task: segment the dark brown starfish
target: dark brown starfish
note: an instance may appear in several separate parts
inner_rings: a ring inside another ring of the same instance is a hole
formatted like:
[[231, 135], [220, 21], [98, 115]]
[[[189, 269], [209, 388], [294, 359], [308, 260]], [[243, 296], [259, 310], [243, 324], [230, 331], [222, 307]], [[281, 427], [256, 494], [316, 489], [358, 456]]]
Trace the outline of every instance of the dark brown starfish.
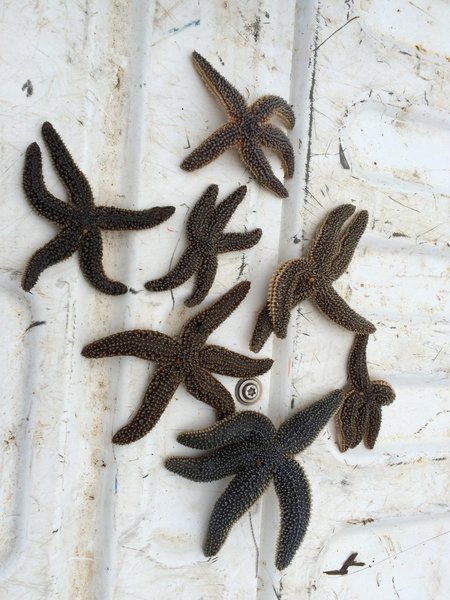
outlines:
[[348, 364], [348, 375], [351, 387], [349, 391], [345, 394], [342, 406], [336, 417], [338, 428], [340, 432], [340, 449], [343, 453], [349, 448], [355, 448], [363, 439], [366, 448], [373, 449], [379, 432], [382, 416], [382, 407], [391, 404], [395, 398], [395, 393], [390, 384], [382, 380], [370, 381], [366, 359], [366, 351], [369, 335], [356, 335], [350, 354]]
[[285, 262], [280, 265], [275, 273], [270, 286], [267, 303], [259, 313], [250, 344], [252, 350], [258, 353], [273, 330], [279, 339], [286, 337], [290, 313], [293, 308], [306, 299], [312, 300], [321, 311], [332, 320], [347, 329], [359, 333], [372, 333], [376, 328], [368, 321], [350, 308], [332, 287], [332, 282], [342, 275], [348, 267], [359, 240], [367, 225], [368, 215], [367, 211], [362, 211], [352, 219], [342, 233], [341, 229], [344, 223], [355, 211], [354, 205], [346, 204], [333, 209], [323, 222], [315, 237], [306, 257]]
[[264, 492], [273, 479], [281, 510], [281, 525], [276, 554], [276, 567], [281, 570], [288, 566], [302, 541], [308, 527], [311, 504], [311, 498], [307, 476], [293, 457], [312, 443], [342, 402], [342, 390], [336, 390], [319, 401], [300, 411], [283, 423], [277, 431], [271, 421], [264, 415], [251, 411], [237, 413], [204, 430], [182, 434], [177, 438], [180, 443], [195, 449], [212, 450], [209, 454], [197, 457], [176, 457], [168, 459], [165, 464], [168, 469], [191, 480], [203, 482], [212, 481], [235, 474], [234, 478], [218, 500], [212, 512], [203, 548], [205, 556], [213, 556], [219, 551], [233, 525], [254, 503]]
[[194, 206], [187, 221], [186, 232], [189, 244], [175, 267], [164, 277], [147, 282], [144, 287], [151, 291], [161, 291], [171, 289], [179, 286], [196, 273], [196, 283], [193, 294], [183, 303], [187, 306], [193, 306], [202, 302], [207, 295], [213, 283], [218, 265], [217, 254], [250, 248], [258, 242], [262, 234], [261, 229], [240, 233], [224, 233], [223, 230], [237, 207], [243, 199], [248, 189], [244, 186], [240, 187], [216, 206], [218, 191], [218, 185], [211, 185]]
[[109, 356], [134, 356], [157, 363], [157, 368], [144, 396], [141, 406], [131, 421], [114, 435], [113, 442], [119, 444], [128, 444], [141, 438], [153, 428], [161, 416], [180, 383], [184, 382], [189, 393], [216, 409], [218, 418], [222, 418], [233, 413], [235, 409], [232, 396], [222, 384], [211, 375], [212, 372], [235, 377], [251, 377], [264, 373], [269, 370], [273, 363], [271, 359], [256, 360], [234, 352], [220, 346], [204, 344], [208, 337], [239, 305], [248, 293], [250, 286], [250, 282], [240, 282], [213, 304], [196, 315], [186, 322], [177, 338], [172, 338], [158, 331], [146, 330], [132, 330], [109, 336], [87, 345], [82, 351], [82, 355], [89, 358], [97, 358]]
[[273, 116], [278, 117], [286, 127], [293, 128], [295, 121], [294, 113], [288, 103], [280, 97], [272, 95], [263, 96], [249, 106], [244, 98], [223, 76], [218, 73], [206, 59], [197, 52], [193, 52], [193, 64], [208, 89], [218, 100], [227, 113], [229, 121], [210, 136], [183, 161], [181, 167], [188, 171], [193, 171], [210, 163], [227, 150], [236, 146], [245, 165], [259, 183], [281, 197], [288, 197], [288, 191], [275, 176], [269, 163], [262, 150], [263, 146], [279, 153], [286, 178], [292, 177], [294, 172], [294, 155], [292, 146], [286, 135], [267, 121]]
[[47, 268], [66, 259], [78, 249], [81, 270], [88, 281], [97, 289], [107, 294], [118, 295], [127, 292], [127, 287], [123, 284], [109, 279], [104, 272], [102, 264], [102, 245], [101, 230], [135, 230], [153, 227], [168, 219], [176, 209], [170, 206], [137, 211], [101, 206], [95, 206], [92, 191], [86, 178], [76, 165], [61, 138], [50, 123], [45, 122], [42, 127], [42, 134], [57, 172], [67, 188], [72, 205], [63, 202], [55, 197], [46, 189], [43, 177], [41, 152], [37, 143], [32, 143], [26, 150], [23, 184], [26, 195], [32, 206], [39, 214], [62, 227], [62, 231], [52, 240], [32, 256], [23, 277], [22, 288], [28, 292], [36, 283], [41, 273]]

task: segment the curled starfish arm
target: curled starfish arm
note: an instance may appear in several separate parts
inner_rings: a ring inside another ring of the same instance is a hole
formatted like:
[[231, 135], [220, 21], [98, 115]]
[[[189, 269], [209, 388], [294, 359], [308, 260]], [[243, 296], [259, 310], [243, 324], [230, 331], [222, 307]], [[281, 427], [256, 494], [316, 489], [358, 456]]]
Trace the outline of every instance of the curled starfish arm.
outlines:
[[292, 308], [307, 298], [312, 292], [308, 276], [308, 265], [305, 259], [295, 259], [283, 263], [277, 270], [272, 280], [269, 291], [268, 300], [268, 306], [274, 332], [280, 338], [285, 338]]
[[86, 177], [77, 166], [58, 133], [49, 122], [45, 122], [42, 126], [42, 135], [48, 148], [56, 170], [66, 186], [69, 192], [71, 201], [78, 206], [88, 207], [94, 204], [92, 192], [90, 185]]
[[214, 160], [224, 152], [237, 144], [239, 139], [239, 128], [233, 123], [227, 123], [215, 131], [190, 154], [184, 160], [181, 164], [181, 168], [187, 171], [193, 171], [206, 165]]
[[190, 246], [188, 246], [173, 269], [163, 277], [146, 282], [144, 286], [148, 291], [164, 291], [175, 288], [179, 286], [190, 278], [201, 264], [201, 258], [198, 252]]
[[155, 226], [167, 220], [174, 212], [175, 208], [171, 206], [159, 207], [155, 207], [140, 211], [101, 206], [94, 209], [95, 219], [97, 226], [106, 230], [126, 230], [131, 229], [136, 230], [148, 228]]
[[243, 139], [239, 145], [239, 150], [242, 160], [252, 174], [259, 183], [280, 197], [288, 197], [288, 193], [286, 189], [280, 181], [275, 176], [269, 162], [260, 147], [252, 140]]
[[278, 153], [281, 159], [285, 177], [290, 178], [294, 175], [294, 166], [295, 162], [292, 144], [284, 133], [279, 129], [269, 124], [264, 125], [260, 126], [259, 141], [262, 145], [273, 150]]
[[281, 97], [274, 95], [268, 95], [260, 97], [257, 101], [255, 101], [250, 109], [257, 119], [264, 123], [273, 116], [275, 116], [279, 118], [287, 128], [292, 129], [295, 124], [295, 116], [291, 106]]
[[25, 291], [29, 291], [33, 288], [42, 272], [49, 267], [71, 256], [78, 246], [80, 235], [80, 228], [76, 226], [72, 226], [64, 229], [52, 240], [34, 254], [29, 261], [22, 280], [22, 287]]
[[262, 235], [262, 230], [259, 228], [251, 231], [240, 233], [236, 233], [232, 232], [223, 234], [218, 242], [217, 249], [218, 253], [249, 249], [258, 243]]
[[247, 190], [247, 186], [241, 186], [219, 203], [215, 210], [213, 228], [217, 231], [223, 230], [236, 210], [239, 205], [245, 197]]
[[370, 384], [369, 374], [367, 369], [366, 354], [366, 350], [369, 336], [365, 334], [361, 334], [355, 336], [348, 360], [348, 377], [351, 383], [356, 389], [361, 390], [368, 388]]
[[210, 229], [215, 213], [215, 203], [217, 199], [219, 187], [212, 183], [206, 190], [195, 204], [190, 211], [186, 224], [186, 233], [189, 241], [196, 241], [199, 235], [207, 235]]
[[367, 399], [363, 393], [360, 393], [355, 390], [352, 390], [345, 395], [343, 404], [337, 415], [336, 420], [340, 434], [340, 441], [339, 443], [341, 452], [345, 452], [349, 448], [353, 448], [357, 446], [363, 438], [367, 425], [368, 408]]
[[218, 420], [231, 415], [235, 412], [235, 408], [232, 396], [224, 386], [217, 380], [204, 368], [199, 367], [185, 375], [184, 382], [187, 391], [197, 399], [207, 404], [216, 410]]
[[247, 106], [246, 102], [242, 95], [201, 55], [197, 51], [193, 51], [192, 58], [194, 66], [208, 90], [217, 98], [227, 113], [234, 117], [238, 117], [245, 113]]
[[376, 329], [374, 325], [353, 310], [348, 305], [337, 293], [330, 285], [326, 285], [314, 295], [313, 300], [318, 307], [328, 318], [345, 328], [356, 333], [363, 334], [373, 333]]
[[385, 406], [390, 404], [395, 400], [396, 395], [394, 390], [389, 383], [381, 380], [371, 381], [371, 393], [374, 400], [377, 404], [381, 406]]
[[256, 359], [245, 356], [224, 348], [212, 345], [208, 345], [201, 351], [200, 358], [200, 364], [207, 369], [220, 374], [236, 377], [251, 377], [263, 374], [269, 370], [273, 363], [273, 359]]
[[365, 446], [369, 449], [373, 449], [379, 433], [382, 418], [381, 407], [372, 405], [368, 410], [366, 426], [363, 437]]
[[98, 229], [91, 229], [83, 236], [81, 244], [79, 248], [79, 261], [81, 270], [87, 280], [96, 288], [104, 293], [112, 295], [120, 295], [126, 293], [128, 289], [123, 283], [109, 279], [105, 273], [102, 264], [103, 248], [101, 234]]
[[361, 211], [353, 218], [341, 236], [339, 246], [335, 258], [332, 260], [329, 272], [330, 277], [334, 280], [341, 276], [347, 268], [352, 258], [358, 243], [367, 225], [368, 219], [368, 215], [367, 211]]
[[134, 417], [129, 422], [129, 423], [116, 432], [112, 439], [113, 443], [122, 445], [136, 441], [143, 437], [153, 428], [160, 418], [177, 388], [181, 382], [182, 376], [178, 369], [171, 365], [160, 366], [156, 371], [147, 389], [142, 402]]
[[280, 427], [277, 433], [277, 438], [283, 449], [290, 454], [297, 454], [313, 442], [329, 420], [337, 411], [342, 403], [343, 399], [343, 391], [338, 389], [330, 393], [320, 400], [300, 411], [283, 423]]
[[40, 214], [46, 218], [61, 225], [68, 224], [71, 220], [71, 211], [67, 205], [52, 195], [47, 189], [44, 182], [42, 170], [42, 158], [40, 149], [37, 143], [32, 143], [27, 149], [25, 156], [25, 163], [23, 177], [23, 186], [28, 199], [35, 210]]
[[350, 204], [345, 204], [337, 207], [332, 210], [323, 221], [318, 231], [315, 236], [314, 240], [308, 254], [314, 261], [317, 266], [322, 267], [330, 264], [335, 256], [340, 244], [340, 231], [344, 222], [355, 212], [355, 207]]
[[186, 299], [184, 303], [186, 306], [191, 307], [201, 303], [206, 297], [213, 284], [217, 272], [218, 264], [217, 256], [214, 255], [203, 258], [197, 269], [195, 284], [193, 292], [190, 298]]
[[260, 351], [273, 331], [273, 328], [268, 306], [267, 302], [259, 313], [255, 325], [249, 345], [250, 350], [256, 353]]
[[279, 570], [283, 570], [290, 564], [306, 533], [310, 518], [311, 506], [311, 495], [308, 480], [302, 468], [293, 458], [288, 458], [274, 471], [274, 486], [279, 501], [281, 518], [280, 531], [277, 543], [276, 566]]
[[160, 332], [151, 330], [131, 330], [111, 335], [100, 339], [85, 346], [80, 354], [87, 358], [97, 358], [117, 356], [133, 356], [150, 361], [154, 361], [161, 362], [167, 360], [175, 360], [180, 353], [180, 346], [174, 339]]
[[239, 519], [258, 499], [268, 486], [270, 482], [272, 474], [270, 468], [256, 468], [251, 467], [235, 476], [222, 495], [217, 501], [213, 509], [210, 519], [206, 536], [203, 547], [204, 554], [208, 557], [217, 554], [225, 541], [231, 528]]

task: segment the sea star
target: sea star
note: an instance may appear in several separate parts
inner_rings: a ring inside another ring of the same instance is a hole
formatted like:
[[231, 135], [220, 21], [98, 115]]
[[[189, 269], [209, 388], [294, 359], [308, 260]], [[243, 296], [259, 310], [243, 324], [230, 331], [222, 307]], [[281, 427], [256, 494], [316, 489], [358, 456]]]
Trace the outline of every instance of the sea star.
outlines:
[[379, 432], [382, 416], [382, 407], [391, 404], [395, 398], [395, 392], [389, 383], [381, 380], [371, 381], [368, 374], [366, 358], [366, 349], [369, 335], [356, 335], [350, 354], [348, 364], [348, 373], [351, 389], [345, 394], [342, 406], [336, 416], [337, 425], [340, 432], [340, 449], [343, 453], [349, 448], [355, 448], [364, 438], [364, 443], [367, 448], [373, 449]]
[[187, 306], [193, 306], [202, 302], [207, 295], [213, 283], [218, 265], [217, 254], [231, 251], [248, 249], [258, 242], [262, 234], [261, 229], [240, 233], [223, 233], [224, 228], [239, 204], [243, 199], [248, 189], [244, 186], [240, 187], [216, 206], [215, 205], [218, 193], [218, 185], [211, 185], [194, 206], [187, 221], [186, 232], [189, 244], [174, 269], [165, 276], [161, 278], [147, 282], [144, 287], [151, 291], [161, 291], [171, 289], [180, 285], [196, 273], [196, 283], [193, 294], [183, 303]]
[[95, 205], [91, 188], [86, 178], [76, 165], [61, 138], [49, 122], [45, 122], [42, 127], [42, 134], [57, 172], [67, 188], [72, 205], [63, 202], [52, 195], [45, 186], [42, 171], [42, 160], [40, 148], [37, 143], [32, 143], [26, 150], [23, 184], [26, 195], [32, 206], [39, 214], [62, 227], [62, 231], [52, 240], [33, 255], [23, 276], [22, 286], [25, 291], [31, 290], [45, 269], [66, 259], [78, 249], [81, 270], [88, 281], [97, 289], [107, 294], [118, 295], [127, 292], [127, 287], [122, 283], [110, 280], [104, 272], [102, 264], [102, 246], [101, 229], [110, 230], [135, 230], [153, 227], [168, 219], [176, 208], [169, 206], [137, 211]]
[[211, 162], [228, 149], [237, 146], [242, 160], [251, 173], [259, 183], [281, 197], [288, 197], [288, 191], [275, 176], [261, 148], [266, 147], [279, 154], [286, 178], [292, 177], [294, 172], [294, 155], [292, 146], [286, 135], [267, 121], [273, 116], [278, 117], [287, 128], [294, 128], [295, 118], [292, 109], [286, 101], [276, 95], [268, 95], [261, 97], [249, 106], [244, 98], [223, 76], [219, 74], [205, 58], [194, 50], [193, 55], [193, 64], [208, 89], [218, 100], [227, 113], [229, 121], [213, 133], [182, 162], [181, 167], [188, 171], [193, 171]]
[[311, 444], [342, 402], [342, 390], [335, 390], [321, 400], [300, 411], [290, 418], [277, 430], [269, 419], [262, 414], [251, 411], [236, 413], [207, 429], [178, 435], [178, 441], [188, 447], [205, 450], [213, 450], [209, 454], [194, 458], [186, 457], [172, 457], [164, 463], [169, 470], [194, 481], [208, 482], [235, 474], [233, 479], [216, 503], [212, 512], [203, 548], [204, 554], [209, 557], [218, 553], [234, 523], [251, 507], [267, 488], [272, 479], [278, 496], [281, 512], [281, 524], [276, 556], [276, 567], [281, 570], [289, 565], [306, 532], [309, 521], [311, 500], [307, 476], [293, 457]]
[[280, 265], [274, 275], [270, 285], [267, 303], [259, 313], [250, 344], [250, 348], [256, 353], [260, 350], [273, 330], [278, 338], [285, 338], [291, 310], [305, 299], [311, 299], [321, 311], [333, 321], [347, 329], [359, 333], [373, 333], [376, 329], [371, 323], [350, 308], [332, 287], [332, 282], [342, 275], [348, 267], [359, 240], [367, 225], [368, 215], [367, 211], [362, 211], [352, 219], [344, 231], [341, 231], [343, 224], [355, 212], [355, 207], [349, 204], [345, 204], [333, 209], [325, 219], [315, 237], [306, 257], [287, 261]]
[[128, 444], [141, 438], [153, 428], [161, 416], [180, 383], [184, 382], [189, 393], [216, 409], [218, 418], [222, 418], [233, 413], [235, 409], [232, 396], [224, 386], [210, 374], [212, 372], [235, 377], [251, 377], [264, 373], [269, 370], [273, 363], [271, 359], [256, 360], [215, 345], [205, 345], [207, 338], [240, 304], [249, 291], [250, 283], [245, 281], [236, 285], [210, 306], [197, 314], [185, 323], [178, 337], [172, 338], [158, 331], [146, 330], [135, 330], [122, 332], [103, 338], [88, 345], [82, 350], [82, 355], [88, 358], [97, 358], [109, 356], [134, 356], [157, 363], [157, 368], [144, 396], [141, 406], [131, 421], [114, 435], [113, 442], [119, 444]]

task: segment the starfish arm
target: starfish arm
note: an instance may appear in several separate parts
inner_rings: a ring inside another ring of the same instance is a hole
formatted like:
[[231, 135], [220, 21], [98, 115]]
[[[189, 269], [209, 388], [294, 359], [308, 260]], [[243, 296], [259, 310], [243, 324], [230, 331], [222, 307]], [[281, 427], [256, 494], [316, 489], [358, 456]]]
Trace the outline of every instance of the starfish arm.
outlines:
[[97, 289], [105, 294], [114, 295], [119, 295], [127, 292], [127, 286], [120, 282], [114, 281], [108, 278], [104, 272], [102, 263], [103, 249], [101, 234], [98, 229], [90, 229], [83, 237], [79, 250], [79, 260], [81, 270], [87, 280]]
[[295, 414], [281, 425], [277, 434], [277, 438], [280, 444], [286, 453], [292, 454], [296, 454], [304, 449], [314, 441], [332, 416], [336, 413], [343, 401], [343, 394], [342, 390], [335, 390], [323, 398]]
[[252, 247], [258, 243], [262, 235], [262, 230], [259, 228], [251, 231], [240, 233], [235, 233], [231, 232], [222, 234], [217, 246], [217, 253], [224, 253], [232, 251], [238, 251], [248, 249]]
[[204, 258], [197, 270], [194, 290], [190, 298], [186, 299], [184, 303], [186, 306], [191, 307], [201, 303], [205, 299], [213, 284], [216, 274], [218, 266], [218, 261], [216, 256], [209, 256]]
[[71, 220], [71, 210], [66, 204], [55, 197], [46, 189], [43, 177], [42, 168], [42, 158], [40, 149], [37, 143], [33, 143], [27, 149], [25, 156], [25, 163], [23, 177], [23, 186], [27, 197], [32, 206], [39, 214], [48, 219], [61, 225], [68, 224]]
[[369, 374], [368, 374], [366, 358], [366, 350], [369, 336], [365, 334], [361, 334], [355, 336], [348, 360], [348, 364], [347, 368], [348, 372], [348, 377], [352, 385], [359, 390], [363, 390], [368, 388], [370, 384]]
[[158, 331], [146, 330], [131, 330], [111, 335], [100, 339], [85, 346], [80, 354], [87, 358], [97, 358], [117, 356], [134, 356], [149, 361], [155, 361], [157, 362], [175, 360], [180, 354], [180, 347], [178, 343], [170, 337]]
[[245, 197], [247, 190], [247, 186], [241, 186], [223, 200], [215, 207], [214, 218], [212, 225], [213, 229], [218, 232], [223, 230], [236, 210], [239, 205]]
[[307, 255], [312, 258], [317, 266], [321, 268], [331, 265], [334, 258], [338, 250], [340, 242], [340, 233], [343, 223], [355, 212], [355, 207], [350, 204], [343, 204], [333, 209], [322, 222], [318, 231], [315, 236], [310, 249]]
[[201, 55], [194, 51], [192, 57], [194, 66], [208, 90], [215, 96], [228, 114], [233, 117], [238, 117], [244, 114], [247, 109], [247, 104], [243, 96]]
[[250, 109], [260, 122], [265, 122], [273, 116], [275, 116], [279, 118], [287, 128], [292, 129], [295, 124], [295, 116], [291, 106], [281, 97], [273, 95], [268, 95], [260, 97], [257, 101], [255, 101]]
[[228, 390], [205, 369], [198, 367], [185, 374], [184, 379], [185, 387], [189, 393], [199, 400], [207, 404], [216, 410], [218, 420], [233, 414], [235, 410], [233, 399]]
[[80, 169], [78, 168], [60, 136], [49, 122], [45, 122], [42, 126], [42, 134], [50, 153], [56, 170], [66, 186], [69, 192], [71, 201], [78, 206], [89, 207], [93, 206], [93, 197], [91, 188], [87, 179]]
[[314, 295], [313, 300], [318, 307], [328, 318], [345, 328], [356, 333], [363, 334], [373, 333], [376, 329], [374, 325], [353, 310], [348, 305], [336, 292], [331, 285], [326, 285]]
[[218, 194], [218, 186], [214, 184], [209, 186], [192, 208], [189, 214], [186, 224], [186, 234], [189, 241], [195, 243], [200, 235], [202, 237], [208, 235], [214, 216], [215, 208], [215, 204]]
[[347, 268], [352, 258], [358, 243], [367, 225], [368, 219], [368, 215], [367, 211], [361, 211], [353, 218], [344, 232], [341, 237], [337, 253], [331, 264], [330, 271], [330, 276], [333, 281], [343, 274]]
[[193, 347], [199, 347], [204, 344], [209, 335], [222, 323], [226, 320], [229, 315], [236, 309], [246, 296], [250, 288], [250, 284], [247, 280], [237, 284], [211, 305], [194, 316], [184, 325], [181, 335], [181, 341], [188, 344]]
[[366, 427], [364, 434], [364, 445], [369, 449], [373, 449], [378, 436], [381, 424], [382, 416], [381, 407], [373, 405], [368, 411]]
[[269, 163], [262, 150], [254, 140], [243, 140], [239, 145], [239, 151], [243, 162], [258, 182], [264, 187], [268, 189], [280, 197], [288, 197], [288, 192], [281, 182], [276, 178]]
[[208, 557], [217, 554], [225, 541], [231, 528], [248, 509], [254, 504], [267, 488], [270, 482], [272, 474], [271, 470], [267, 468], [254, 468], [253, 466], [235, 476], [222, 495], [217, 501], [212, 511], [205, 540], [203, 546], [204, 555]]
[[177, 438], [178, 442], [188, 447], [196, 449], [209, 450], [220, 448], [251, 439], [270, 440], [274, 438], [276, 431], [271, 421], [265, 415], [251, 411], [244, 411], [232, 415], [216, 423], [211, 427], [196, 431], [182, 433]]
[[254, 359], [237, 353], [222, 347], [213, 345], [207, 345], [201, 350], [200, 357], [200, 365], [208, 370], [219, 374], [242, 378], [260, 375], [268, 371], [271, 367], [273, 363], [273, 359]]
[[385, 406], [390, 404], [395, 400], [396, 395], [394, 390], [389, 383], [381, 380], [371, 381], [371, 394], [374, 400], [377, 404], [381, 406]]
[[237, 144], [239, 137], [239, 129], [234, 123], [227, 123], [215, 131], [190, 154], [185, 158], [181, 164], [181, 168], [187, 171], [193, 171], [206, 165], [213, 161], [224, 152]]
[[113, 443], [122, 445], [136, 441], [145, 436], [153, 428], [160, 418], [181, 381], [182, 376], [178, 368], [171, 365], [167, 365], [158, 367], [147, 389], [139, 409], [129, 423], [116, 432], [112, 439]]
[[199, 254], [192, 246], [188, 246], [180, 258], [175, 267], [164, 276], [160, 278], [146, 282], [144, 287], [150, 291], [163, 291], [175, 288], [179, 286], [190, 278], [201, 264], [201, 258]]
[[[361, 440], [363, 436], [365, 421], [366, 400], [364, 396], [359, 393], [355, 390], [350, 390], [345, 396], [342, 405], [336, 415], [336, 422], [339, 433], [339, 443], [340, 451], [344, 452], [351, 448], [355, 447]], [[353, 440], [357, 440], [355, 444]]]
[[254, 328], [249, 346], [250, 350], [256, 353], [260, 351], [273, 331], [272, 323], [267, 302], [259, 313]]
[[144, 210], [131, 210], [112, 207], [99, 206], [94, 208], [94, 216], [96, 224], [99, 228], [107, 230], [136, 230], [150, 228], [155, 226], [165, 221], [175, 212], [175, 208], [171, 206], [159, 207], [155, 207]]
[[279, 129], [269, 124], [260, 125], [260, 130], [258, 138], [259, 142], [264, 146], [273, 150], [278, 153], [281, 159], [285, 177], [289, 178], [293, 177], [295, 164], [293, 148], [291, 143], [285, 134]]
[[22, 281], [22, 287], [25, 291], [29, 291], [33, 288], [42, 272], [49, 267], [61, 261], [66, 259], [74, 253], [79, 245], [80, 237], [80, 227], [73, 226], [64, 229], [52, 240], [34, 254], [31, 258], [24, 273]]
[[274, 486], [279, 501], [281, 518], [280, 531], [277, 542], [276, 563], [277, 569], [283, 570], [290, 564], [306, 533], [310, 518], [311, 506], [311, 494], [308, 480], [303, 470], [293, 458], [288, 458], [274, 471]]

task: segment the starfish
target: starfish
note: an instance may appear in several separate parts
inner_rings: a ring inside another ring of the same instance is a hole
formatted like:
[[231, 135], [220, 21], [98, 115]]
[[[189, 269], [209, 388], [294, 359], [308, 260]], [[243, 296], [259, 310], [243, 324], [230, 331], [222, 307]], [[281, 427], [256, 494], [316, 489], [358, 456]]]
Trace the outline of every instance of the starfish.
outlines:
[[366, 349], [369, 335], [356, 335], [350, 354], [348, 364], [348, 375], [351, 386], [350, 390], [345, 394], [342, 406], [335, 418], [340, 432], [340, 449], [343, 453], [349, 448], [354, 448], [364, 439], [365, 446], [369, 449], [373, 449], [379, 432], [382, 416], [382, 407], [391, 404], [395, 398], [395, 393], [390, 384], [382, 380], [370, 381], [366, 361]]
[[213, 508], [203, 548], [206, 557], [216, 555], [225, 541], [232, 526], [259, 498], [273, 480], [281, 511], [281, 525], [276, 554], [276, 566], [280, 571], [289, 565], [306, 532], [310, 517], [311, 497], [307, 476], [293, 457], [312, 443], [342, 402], [342, 390], [335, 390], [324, 398], [299, 412], [289, 419], [277, 430], [267, 416], [251, 411], [236, 413], [209, 428], [195, 432], [184, 433], [178, 436], [178, 441], [188, 447], [212, 451], [200, 457], [172, 457], [164, 463], [169, 470], [191, 480], [203, 482], [213, 481], [231, 475], [235, 476]]
[[248, 189], [244, 186], [240, 187], [216, 206], [215, 205], [218, 193], [218, 185], [211, 185], [194, 206], [187, 221], [186, 232], [189, 244], [174, 269], [165, 276], [161, 278], [147, 282], [144, 287], [151, 291], [161, 291], [171, 289], [180, 285], [196, 273], [196, 283], [193, 294], [183, 303], [187, 306], [193, 306], [202, 302], [207, 295], [213, 283], [218, 265], [217, 253], [221, 253], [250, 248], [258, 242], [262, 234], [261, 229], [240, 233], [223, 233], [224, 228], [239, 204], [243, 199]]
[[257, 376], [271, 369], [273, 361], [269, 359], [256, 360], [242, 355], [217, 345], [205, 345], [207, 338], [239, 305], [248, 293], [250, 286], [250, 282], [241, 282], [233, 287], [213, 304], [197, 314], [186, 322], [177, 338], [173, 338], [157, 331], [149, 330], [131, 330], [108, 336], [85, 346], [81, 354], [88, 358], [97, 358], [109, 356], [134, 356], [157, 363], [157, 368], [149, 384], [140, 407], [130, 422], [118, 431], [113, 438], [113, 443], [126, 444], [136, 441], [148, 433], [158, 421], [179, 385], [183, 381], [189, 393], [216, 409], [218, 418], [222, 418], [233, 413], [235, 409], [232, 396], [224, 386], [212, 376], [211, 372], [240, 378]]
[[278, 117], [287, 128], [294, 128], [295, 118], [292, 109], [286, 101], [276, 95], [268, 95], [261, 97], [249, 106], [244, 98], [223, 76], [219, 74], [205, 58], [194, 50], [193, 55], [193, 64], [207, 88], [218, 100], [227, 113], [229, 121], [213, 133], [182, 162], [181, 167], [188, 171], [193, 171], [210, 163], [228, 149], [237, 146], [242, 160], [251, 173], [260, 184], [281, 197], [288, 197], [288, 191], [275, 176], [270, 165], [261, 148], [266, 147], [278, 153], [281, 159], [285, 177], [290, 178], [294, 172], [294, 155], [292, 146], [286, 135], [267, 121], [273, 116]]
[[362, 211], [352, 219], [344, 231], [341, 231], [343, 224], [356, 210], [351, 204], [345, 204], [333, 209], [323, 222], [316, 235], [306, 257], [287, 261], [280, 265], [274, 275], [270, 285], [267, 303], [259, 313], [249, 347], [256, 353], [260, 350], [273, 330], [278, 338], [286, 337], [291, 310], [306, 299], [312, 300], [321, 311], [333, 321], [347, 329], [359, 333], [373, 333], [376, 329], [371, 323], [350, 308], [332, 287], [332, 282], [344, 273], [350, 262], [359, 240], [367, 225], [368, 215], [367, 211]]
[[24, 290], [29, 291], [33, 288], [42, 272], [47, 268], [66, 259], [78, 249], [81, 270], [88, 281], [97, 289], [107, 294], [118, 295], [127, 292], [127, 288], [124, 284], [109, 279], [104, 272], [102, 264], [102, 245], [101, 230], [135, 230], [153, 227], [168, 219], [176, 208], [169, 206], [137, 211], [95, 205], [91, 188], [86, 178], [76, 165], [61, 138], [49, 122], [45, 122], [42, 127], [42, 135], [48, 148], [56, 170], [67, 188], [72, 205], [63, 202], [52, 195], [45, 186], [42, 171], [42, 160], [40, 148], [37, 143], [32, 143], [26, 150], [23, 184], [26, 195], [32, 206], [39, 214], [62, 227], [62, 231], [52, 240], [33, 255], [29, 262], [23, 277], [22, 286]]

